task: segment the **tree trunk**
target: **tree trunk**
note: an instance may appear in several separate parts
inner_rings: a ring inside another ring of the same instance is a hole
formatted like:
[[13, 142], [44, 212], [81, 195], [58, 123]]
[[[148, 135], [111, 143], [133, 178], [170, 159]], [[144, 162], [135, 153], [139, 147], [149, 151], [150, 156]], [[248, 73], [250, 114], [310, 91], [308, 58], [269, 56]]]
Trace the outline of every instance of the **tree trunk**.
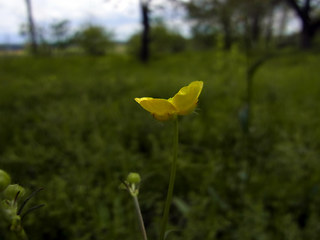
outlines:
[[260, 16], [258, 11], [252, 15], [251, 30], [251, 39], [252, 43], [256, 43], [258, 42], [261, 35], [261, 21]]
[[312, 47], [313, 43], [313, 40], [316, 34], [316, 33], [320, 28], [320, 19], [312, 22], [306, 21], [308, 22], [303, 22], [303, 25], [301, 35], [301, 46], [304, 48], [308, 48]]
[[297, 15], [300, 19], [302, 25], [301, 38], [301, 47], [306, 49], [311, 47], [312, 45], [313, 39], [316, 32], [320, 27], [320, 19], [315, 20], [310, 18], [311, 7], [311, 0], [305, 0], [303, 5], [301, 8], [298, 4], [296, 0], [287, 0], [287, 3], [293, 8]]
[[140, 58], [141, 61], [146, 63], [147, 62], [148, 62], [150, 55], [149, 49], [150, 37], [149, 35], [150, 31], [149, 12], [149, 3], [147, 2], [142, 2], [142, 0], [140, 0], [141, 11], [142, 17], [142, 25], [143, 27], [141, 39]]
[[232, 39], [231, 32], [232, 34], [231, 27], [230, 18], [228, 18], [228, 15], [227, 17], [223, 17], [222, 19], [222, 23], [224, 35], [224, 49], [226, 50], [230, 50], [232, 43]]
[[28, 21], [29, 32], [31, 44], [31, 50], [33, 54], [37, 54], [37, 50], [38, 50], [36, 39], [35, 26], [33, 18], [31, 2], [31, 0], [25, 0], [26, 2], [27, 9]]
[[265, 27], [266, 29], [264, 38], [265, 42], [265, 44], [266, 48], [270, 46], [273, 36], [274, 17], [274, 11], [275, 10], [271, 9], [267, 17], [266, 25]]
[[313, 36], [312, 32], [310, 28], [311, 27], [307, 25], [309, 24], [303, 23], [303, 25], [301, 35], [301, 47], [305, 49], [307, 49], [311, 47], [312, 46], [312, 42]]

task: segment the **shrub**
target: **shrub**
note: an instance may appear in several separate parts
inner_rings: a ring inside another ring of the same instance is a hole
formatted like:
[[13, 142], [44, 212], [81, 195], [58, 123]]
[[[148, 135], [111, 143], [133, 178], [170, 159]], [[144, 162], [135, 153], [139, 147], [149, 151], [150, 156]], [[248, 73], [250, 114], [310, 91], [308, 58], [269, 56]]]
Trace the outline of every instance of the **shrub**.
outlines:
[[[150, 39], [150, 50], [151, 56], [158, 56], [164, 54], [171, 54], [181, 52], [187, 49], [187, 40], [179, 33], [166, 27], [163, 23], [159, 23], [151, 28]], [[131, 37], [128, 42], [128, 52], [135, 56], [139, 56], [141, 37], [141, 32], [137, 32]]]
[[83, 49], [86, 54], [96, 56], [105, 55], [108, 49], [110, 49], [112, 45], [112, 34], [104, 29], [104, 28], [100, 26], [88, 25], [76, 33], [74, 37], [74, 41], [79, 47]]

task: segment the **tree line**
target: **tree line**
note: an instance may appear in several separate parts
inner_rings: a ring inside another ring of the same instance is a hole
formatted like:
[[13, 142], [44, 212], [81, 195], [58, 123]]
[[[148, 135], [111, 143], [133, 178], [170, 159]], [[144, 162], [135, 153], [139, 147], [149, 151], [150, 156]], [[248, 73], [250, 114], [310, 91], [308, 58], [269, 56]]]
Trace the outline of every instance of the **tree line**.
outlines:
[[[215, 44], [214, 40], [218, 36], [222, 36], [224, 49], [229, 49], [234, 43], [238, 43], [247, 48], [251, 48], [258, 45], [266, 47], [275, 43], [279, 44], [283, 43], [287, 36], [286, 27], [290, 22], [290, 13], [294, 13], [297, 19], [299, 19], [301, 26], [299, 41], [302, 48], [307, 49], [312, 47], [317, 33], [320, 27], [320, 0], [191, 0], [187, 1], [177, 0], [168, 0], [162, 5], [173, 4], [186, 12], [186, 18], [191, 24], [191, 43], [198, 49], [205, 49], [211, 47]], [[159, 38], [167, 39], [170, 42], [164, 44], [171, 44], [172, 51], [180, 51], [186, 44], [182, 37], [178, 32], [168, 29], [162, 22], [154, 21], [151, 10], [152, 6], [152, 0], [139, 0], [141, 16], [141, 32], [132, 36], [128, 42], [131, 43], [131, 49], [143, 62], [147, 62], [154, 44]], [[69, 22], [65, 20], [61, 20], [51, 25], [52, 38], [57, 49], [62, 49], [67, 46], [77, 43], [80, 46], [88, 53], [95, 55], [101, 55], [105, 54], [106, 47], [111, 46], [113, 41], [112, 34], [102, 27], [89, 24], [75, 33], [73, 36], [67, 36], [69, 32]], [[31, 0], [25, 0], [28, 14], [28, 24], [24, 31], [28, 35], [30, 44], [30, 49], [33, 54], [39, 53], [39, 44], [43, 38], [41, 38], [41, 31], [38, 31], [35, 23], [33, 17]]]

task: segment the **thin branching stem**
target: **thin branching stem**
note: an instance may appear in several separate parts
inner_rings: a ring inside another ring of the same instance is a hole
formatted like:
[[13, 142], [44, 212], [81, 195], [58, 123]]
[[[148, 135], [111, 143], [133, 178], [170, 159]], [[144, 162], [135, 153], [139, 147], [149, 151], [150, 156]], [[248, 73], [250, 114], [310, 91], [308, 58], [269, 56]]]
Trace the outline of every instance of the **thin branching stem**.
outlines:
[[147, 240], [147, 235], [144, 224], [143, 218], [141, 212], [141, 211], [139, 203], [138, 198], [137, 196], [133, 196], [134, 203], [136, 211], [138, 216], [140, 229], [143, 236], [143, 240]]
[[17, 237], [21, 240], [29, 240], [29, 239], [26, 233], [22, 227], [18, 232], [16, 232]]

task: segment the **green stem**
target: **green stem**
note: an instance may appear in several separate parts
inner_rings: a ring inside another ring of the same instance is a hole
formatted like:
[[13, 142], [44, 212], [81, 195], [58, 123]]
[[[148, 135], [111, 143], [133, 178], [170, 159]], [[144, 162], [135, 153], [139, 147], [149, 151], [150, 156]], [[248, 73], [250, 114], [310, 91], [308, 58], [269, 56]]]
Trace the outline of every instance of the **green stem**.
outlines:
[[147, 240], [147, 236], [144, 224], [143, 218], [141, 212], [140, 206], [138, 201], [138, 197], [137, 196], [133, 196], [135, 208], [138, 216], [140, 228], [144, 240]]
[[16, 231], [16, 235], [20, 238], [18, 239], [24, 240], [28, 240], [28, 237], [26, 233], [22, 227], [21, 230], [20, 229], [17, 233]]
[[176, 116], [174, 120], [174, 129], [173, 150], [173, 161], [172, 161], [170, 177], [167, 195], [167, 197], [164, 209], [162, 221], [161, 225], [160, 240], [164, 240], [165, 238], [166, 227], [168, 222], [170, 208], [173, 196], [173, 193], [175, 180], [177, 165], [178, 144], [179, 139], [178, 137], [179, 133], [178, 122], [178, 117]]

